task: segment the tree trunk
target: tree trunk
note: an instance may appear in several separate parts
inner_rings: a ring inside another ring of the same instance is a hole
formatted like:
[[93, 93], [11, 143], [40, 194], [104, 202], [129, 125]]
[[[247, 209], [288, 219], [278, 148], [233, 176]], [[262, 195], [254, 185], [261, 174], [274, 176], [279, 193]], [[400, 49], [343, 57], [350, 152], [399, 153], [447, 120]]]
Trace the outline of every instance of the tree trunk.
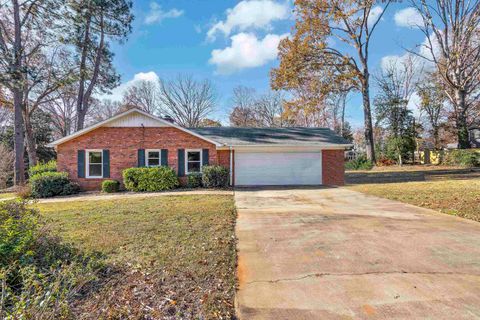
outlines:
[[471, 147], [470, 145], [468, 129], [467, 121], [465, 111], [466, 110], [465, 93], [463, 90], [457, 89], [455, 92], [455, 97], [457, 110], [456, 123], [457, 127], [458, 147], [460, 149], [467, 149]]
[[36, 147], [33, 129], [32, 126], [30, 119], [30, 116], [24, 113], [25, 134], [25, 138], [28, 156], [29, 162], [29, 166], [33, 166], [37, 164], [38, 160], [36, 152]]
[[88, 52], [88, 46], [90, 35], [90, 29], [91, 17], [87, 15], [86, 22], [85, 33], [83, 41], [82, 53], [81, 56], [79, 72], [80, 73], [79, 86], [77, 98], [77, 105], [76, 107], [77, 115], [76, 132], [84, 128], [84, 122], [85, 118], [84, 105], [83, 106], [84, 101], [85, 79], [87, 71], [86, 63]]
[[439, 150], [440, 148], [439, 134], [439, 130], [438, 126], [433, 126], [433, 131], [434, 145], [436, 150]]
[[12, 1], [14, 13], [14, 34], [15, 38], [14, 43], [14, 61], [13, 65], [14, 81], [13, 87], [14, 109], [14, 152], [15, 156], [14, 167], [14, 185], [23, 185], [25, 181], [24, 145], [24, 130], [22, 110], [23, 110], [23, 86], [24, 88], [22, 69], [22, 50], [21, 31], [20, 10], [19, 5], [17, 0]]
[[367, 159], [374, 163], [376, 162], [375, 155], [374, 145], [373, 128], [371, 111], [369, 89], [369, 74], [367, 68], [364, 71], [364, 78], [362, 81], [362, 90], [363, 105], [364, 115], [365, 137]]

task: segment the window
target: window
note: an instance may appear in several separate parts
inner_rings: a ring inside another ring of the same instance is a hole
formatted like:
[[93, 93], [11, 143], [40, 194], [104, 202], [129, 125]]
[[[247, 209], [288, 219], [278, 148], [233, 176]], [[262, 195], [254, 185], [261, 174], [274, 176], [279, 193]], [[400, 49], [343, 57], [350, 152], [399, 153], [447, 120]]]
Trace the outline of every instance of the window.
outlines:
[[161, 154], [160, 150], [146, 150], [146, 163], [147, 167], [151, 167], [160, 166], [160, 158]]
[[87, 150], [87, 178], [102, 178], [103, 176], [103, 159], [102, 150]]
[[190, 173], [201, 172], [202, 162], [202, 154], [201, 150], [186, 150], [186, 173], [188, 174]]

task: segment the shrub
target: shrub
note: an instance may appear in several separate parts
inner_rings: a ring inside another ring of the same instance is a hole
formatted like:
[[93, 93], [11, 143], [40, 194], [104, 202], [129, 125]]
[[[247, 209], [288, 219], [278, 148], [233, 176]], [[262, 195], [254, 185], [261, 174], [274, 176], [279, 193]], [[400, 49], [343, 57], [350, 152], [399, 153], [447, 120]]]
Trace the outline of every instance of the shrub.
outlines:
[[29, 185], [24, 185], [26, 186], [22, 186], [18, 187], [16, 192], [17, 196], [21, 198], [22, 199], [28, 199], [32, 197], [32, 193], [31, 186]]
[[31, 177], [35, 175], [47, 172], [56, 172], [57, 170], [57, 165], [55, 160], [51, 160], [46, 163], [40, 163], [36, 165], [29, 168], [28, 173], [29, 171], [29, 176]]
[[348, 170], [371, 170], [373, 167], [373, 163], [365, 157], [361, 156], [357, 158], [357, 159], [349, 161], [345, 163], [345, 169]]
[[120, 184], [118, 181], [114, 180], [106, 180], [102, 182], [102, 191], [106, 193], [114, 193], [119, 191]]
[[377, 160], [377, 166], [391, 166], [396, 164], [396, 162], [392, 159], [386, 157], [382, 157]]
[[79, 189], [75, 184], [70, 183], [67, 172], [45, 172], [43, 173], [37, 174], [31, 177], [29, 182], [32, 190], [32, 196], [36, 198], [43, 198], [56, 196], [61, 195], [68, 195], [78, 193]]
[[126, 189], [131, 191], [140, 192], [152, 192], [172, 189], [178, 186], [179, 182], [174, 170], [168, 167], [162, 166], [163, 167], [141, 168], [130, 168], [123, 171], [123, 181]]
[[65, 185], [61, 194], [59, 195], [65, 196], [70, 195], [77, 194], [80, 192], [80, 188], [79, 184], [73, 182], [69, 182], [69, 183]]
[[70, 299], [83, 291], [100, 278], [104, 269], [103, 261], [99, 255], [85, 255], [70, 245], [62, 243], [58, 238], [51, 235], [37, 211], [28, 206], [25, 201], [7, 201], [0, 204], [0, 282], [2, 283], [0, 305], [1, 315], [7, 315], [7, 319], [69, 319], [74, 317], [70, 303]]
[[31, 249], [35, 240], [38, 226], [39, 215], [37, 211], [27, 207], [26, 201], [7, 201], [5, 202], [0, 202], [0, 267], [6, 267], [10, 264], [16, 261], [24, 262], [31, 259], [33, 253]]
[[192, 173], [187, 176], [187, 186], [190, 188], [198, 188], [202, 186], [202, 174], [200, 173]]
[[480, 152], [477, 150], [471, 149], [473, 150], [453, 150], [446, 152], [444, 162], [445, 164], [455, 166], [471, 167], [475, 167], [480, 166]]
[[228, 187], [229, 181], [229, 170], [222, 166], [204, 166], [202, 170], [202, 182], [205, 187], [210, 188], [223, 188]]

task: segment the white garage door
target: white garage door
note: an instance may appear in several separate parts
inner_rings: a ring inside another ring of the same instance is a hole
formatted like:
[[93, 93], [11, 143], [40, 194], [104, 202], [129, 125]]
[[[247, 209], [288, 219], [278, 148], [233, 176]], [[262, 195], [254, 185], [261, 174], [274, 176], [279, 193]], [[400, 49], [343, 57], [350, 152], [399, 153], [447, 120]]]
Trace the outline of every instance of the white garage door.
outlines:
[[309, 153], [301, 153], [297, 152], [293, 153], [267, 152], [263, 153], [259, 152], [235, 152], [235, 183], [237, 186], [264, 185], [318, 185], [322, 183], [322, 173], [321, 152]]

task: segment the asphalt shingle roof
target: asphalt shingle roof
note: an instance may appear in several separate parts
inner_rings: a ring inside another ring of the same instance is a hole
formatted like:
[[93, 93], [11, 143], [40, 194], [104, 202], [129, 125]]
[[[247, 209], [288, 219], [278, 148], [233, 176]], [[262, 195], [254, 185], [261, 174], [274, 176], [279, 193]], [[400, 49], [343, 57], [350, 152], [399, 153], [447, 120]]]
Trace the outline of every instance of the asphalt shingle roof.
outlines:
[[250, 128], [228, 127], [206, 127], [204, 128], [194, 128], [188, 129], [194, 132], [219, 143], [230, 146], [257, 145], [261, 144], [276, 145], [321, 146], [323, 147], [335, 145], [350, 145], [347, 141], [333, 131], [327, 128], [303, 128], [298, 127], [278, 128]]

